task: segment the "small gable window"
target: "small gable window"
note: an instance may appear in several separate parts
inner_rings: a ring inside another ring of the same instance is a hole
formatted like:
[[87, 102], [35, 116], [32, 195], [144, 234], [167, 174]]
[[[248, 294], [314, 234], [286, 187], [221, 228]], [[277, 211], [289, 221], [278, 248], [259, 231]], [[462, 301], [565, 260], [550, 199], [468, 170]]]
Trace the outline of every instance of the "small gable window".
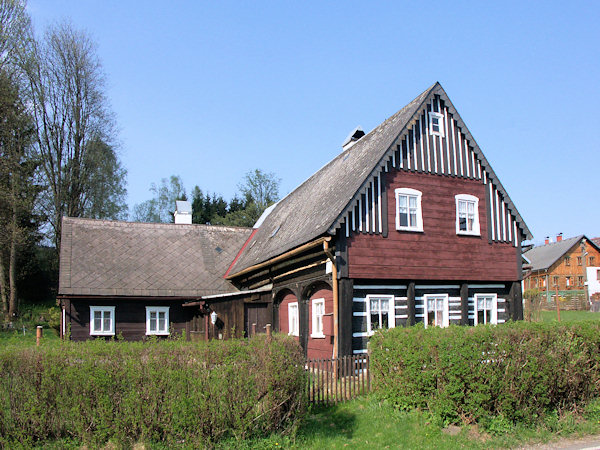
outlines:
[[115, 314], [115, 306], [90, 306], [90, 335], [111, 336], [115, 334], [115, 326], [114, 322]]
[[146, 335], [169, 335], [169, 307], [155, 307], [146, 307]]
[[442, 114], [434, 112], [429, 112], [430, 124], [430, 134], [439, 136], [444, 137], [444, 133], [443, 120], [444, 116]]
[[423, 224], [421, 204], [422, 192], [408, 188], [399, 188], [395, 190], [396, 202], [396, 229], [400, 231], [412, 231], [423, 232]]
[[456, 206], [456, 234], [473, 235], [480, 236], [480, 229], [478, 207], [478, 198], [474, 196], [466, 194], [460, 194], [455, 196]]
[[298, 302], [288, 303], [288, 334], [294, 336], [299, 336], [299, 321], [298, 306]]
[[475, 307], [474, 324], [489, 324], [487, 323], [496, 324], [497, 322], [497, 294], [475, 294]]

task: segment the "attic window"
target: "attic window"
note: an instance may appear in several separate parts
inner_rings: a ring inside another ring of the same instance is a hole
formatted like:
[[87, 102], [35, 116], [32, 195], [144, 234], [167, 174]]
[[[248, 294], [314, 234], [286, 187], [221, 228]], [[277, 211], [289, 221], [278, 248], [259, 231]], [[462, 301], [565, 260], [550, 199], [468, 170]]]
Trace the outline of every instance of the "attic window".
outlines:
[[429, 112], [430, 123], [429, 121], [430, 127], [430, 134], [439, 136], [444, 138], [443, 118], [444, 116], [442, 114], [434, 112]]
[[215, 249], [216, 252], [220, 254], [223, 250], [221, 247], [217, 246]]

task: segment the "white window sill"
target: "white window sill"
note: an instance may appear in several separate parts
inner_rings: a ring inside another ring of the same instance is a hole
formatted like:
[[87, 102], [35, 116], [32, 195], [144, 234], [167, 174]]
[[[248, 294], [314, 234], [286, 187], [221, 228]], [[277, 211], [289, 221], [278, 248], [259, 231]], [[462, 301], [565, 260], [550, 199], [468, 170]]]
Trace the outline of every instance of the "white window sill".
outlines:
[[299, 334], [289, 333], [287, 334], [290, 336], [299, 337]]
[[311, 334], [310, 337], [314, 339], [322, 339], [326, 337], [324, 334]]
[[113, 332], [91, 332], [90, 335], [93, 336], [113, 336], [116, 334]]
[[168, 332], [146, 332], [147, 337], [148, 336], [153, 335], [163, 336], [167, 336], [171, 334]]
[[481, 236], [480, 232], [478, 231], [457, 231], [457, 235], [474, 236]]
[[423, 232], [423, 228], [409, 227], [397, 227], [396, 230], [399, 231], [418, 232]]

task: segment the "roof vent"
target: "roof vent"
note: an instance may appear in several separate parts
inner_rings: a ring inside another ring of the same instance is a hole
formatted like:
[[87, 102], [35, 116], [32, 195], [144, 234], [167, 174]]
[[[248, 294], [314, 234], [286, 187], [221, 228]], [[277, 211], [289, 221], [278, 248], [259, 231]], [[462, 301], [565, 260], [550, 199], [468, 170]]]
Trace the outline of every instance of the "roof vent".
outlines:
[[192, 224], [192, 209], [190, 201], [176, 201], [176, 209], [174, 213], [174, 218], [175, 224]]
[[361, 138], [365, 135], [365, 133], [360, 125], [350, 132], [350, 133], [344, 141], [342, 145], [342, 148], [344, 151], [350, 148]]
[[556, 237], [556, 242], [561, 242], [563, 237], [563, 233], [559, 233]]

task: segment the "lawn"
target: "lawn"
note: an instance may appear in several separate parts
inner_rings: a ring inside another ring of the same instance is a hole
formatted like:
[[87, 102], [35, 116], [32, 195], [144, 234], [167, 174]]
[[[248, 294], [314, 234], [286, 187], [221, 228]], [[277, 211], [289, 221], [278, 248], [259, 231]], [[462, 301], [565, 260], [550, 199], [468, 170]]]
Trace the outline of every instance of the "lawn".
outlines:
[[[572, 322], [590, 320], [600, 320], [600, 312], [580, 311], [566, 311], [560, 311], [561, 322]], [[556, 309], [552, 311], [541, 311], [541, 317], [543, 322], [552, 322], [557, 321], [557, 314]]]
[[555, 440], [567, 436], [575, 437], [600, 432], [600, 426], [597, 420], [583, 420], [568, 416], [560, 420], [553, 416], [538, 428], [511, 427], [506, 424], [497, 428], [498, 434], [493, 434], [482, 431], [476, 426], [443, 428], [434, 422], [428, 414], [420, 411], [402, 412], [395, 409], [389, 404], [379, 402], [373, 395], [330, 407], [311, 410], [294, 437], [273, 435], [268, 438], [248, 441], [242, 443], [231, 441], [223, 443], [219, 448], [240, 448], [244, 449], [265, 448], [319, 449], [326, 448], [341, 449], [368, 448], [444, 449], [467, 448], [503, 448], [527, 445]]
[[35, 345], [36, 341], [36, 329], [38, 325], [43, 326], [43, 337], [42, 341], [44, 345], [49, 345], [57, 343], [60, 339], [54, 330], [50, 326], [52, 320], [56, 321], [60, 312], [58, 308], [51, 303], [36, 305], [27, 305], [23, 306], [20, 316], [13, 322], [10, 328], [5, 324], [0, 321], [0, 346], [12, 345], [25, 346]]

